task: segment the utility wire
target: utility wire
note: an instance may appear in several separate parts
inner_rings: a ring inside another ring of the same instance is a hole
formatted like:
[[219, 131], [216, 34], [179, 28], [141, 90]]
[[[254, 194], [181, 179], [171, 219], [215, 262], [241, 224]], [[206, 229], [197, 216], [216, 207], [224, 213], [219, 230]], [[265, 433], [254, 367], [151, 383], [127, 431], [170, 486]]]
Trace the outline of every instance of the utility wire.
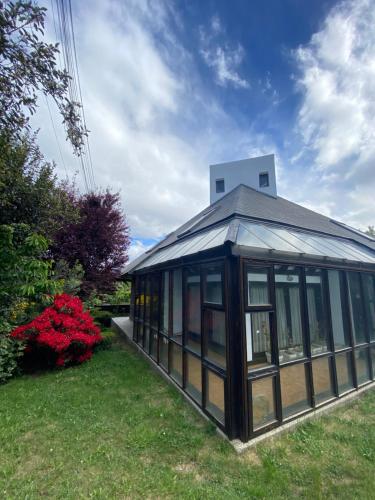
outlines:
[[57, 144], [59, 151], [61, 159], [66, 175], [68, 176], [66, 165], [63, 157], [62, 152], [56, 131], [55, 125], [54, 122], [50, 108], [47, 97], [48, 96], [44, 95], [46, 102], [52, 126]]

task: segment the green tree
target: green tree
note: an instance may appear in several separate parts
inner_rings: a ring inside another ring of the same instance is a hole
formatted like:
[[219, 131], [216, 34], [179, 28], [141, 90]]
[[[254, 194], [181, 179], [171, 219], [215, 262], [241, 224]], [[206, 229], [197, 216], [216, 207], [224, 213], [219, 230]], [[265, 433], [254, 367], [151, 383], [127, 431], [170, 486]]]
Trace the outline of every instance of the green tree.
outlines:
[[56, 61], [59, 52], [58, 44], [50, 44], [43, 41], [46, 9], [37, 5], [31, 1], [14, 1], [0, 2], [0, 131], [5, 132], [11, 137], [16, 137], [20, 138], [29, 127], [29, 117], [35, 113], [37, 107], [38, 95], [42, 93], [53, 98], [62, 116], [67, 133], [67, 137], [77, 154], [81, 153], [87, 131], [81, 122], [78, 103], [69, 99], [69, 89], [70, 77], [67, 71], [58, 69]]
[[375, 238], [375, 230], [374, 226], [368, 226], [368, 229], [366, 230], [366, 234], [370, 236]]

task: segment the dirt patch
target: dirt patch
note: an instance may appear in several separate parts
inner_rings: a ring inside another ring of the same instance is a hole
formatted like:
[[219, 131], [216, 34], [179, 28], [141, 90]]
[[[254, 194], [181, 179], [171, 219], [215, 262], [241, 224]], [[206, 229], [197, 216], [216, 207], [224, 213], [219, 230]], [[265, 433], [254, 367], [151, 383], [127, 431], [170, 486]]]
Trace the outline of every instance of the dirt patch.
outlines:
[[244, 453], [240, 456], [240, 461], [247, 464], [257, 466], [263, 465], [261, 459], [256, 451], [251, 449]]
[[181, 464], [177, 464], [174, 468], [174, 470], [180, 473], [191, 473], [195, 471], [196, 469], [196, 464], [194, 463], [183, 463]]
[[19, 478], [23, 478], [29, 475], [39, 469], [42, 469], [43, 463], [44, 465], [44, 460], [42, 456], [35, 454], [33, 454], [22, 461], [18, 466], [15, 472], [15, 477]]

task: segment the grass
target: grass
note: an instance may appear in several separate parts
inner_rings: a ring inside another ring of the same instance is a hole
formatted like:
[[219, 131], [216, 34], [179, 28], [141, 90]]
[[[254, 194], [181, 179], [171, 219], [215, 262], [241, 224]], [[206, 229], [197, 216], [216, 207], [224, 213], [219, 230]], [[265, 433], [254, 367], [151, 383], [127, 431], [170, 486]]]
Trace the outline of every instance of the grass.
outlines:
[[35, 376], [24, 376], [11, 381], [0, 389], [0, 497], [5, 498], [34, 498], [45, 497], [66, 499], [89, 498], [317, 498], [374, 498], [375, 480], [375, 391], [371, 391], [351, 405], [322, 418], [303, 424], [294, 431], [269, 441], [238, 457], [230, 445], [216, 434], [214, 427], [196, 414], [179, 393], [152, 370], [144, 359], [129, 346], [115, 344], [111, 349], [98, 352], [91, 361], [82, 366]]

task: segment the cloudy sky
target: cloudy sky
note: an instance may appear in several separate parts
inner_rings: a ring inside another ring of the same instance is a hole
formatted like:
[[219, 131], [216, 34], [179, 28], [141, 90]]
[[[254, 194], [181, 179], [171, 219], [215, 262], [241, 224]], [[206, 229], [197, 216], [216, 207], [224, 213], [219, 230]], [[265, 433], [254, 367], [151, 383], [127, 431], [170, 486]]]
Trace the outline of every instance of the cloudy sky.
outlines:
[[[132, 238], [131, 259], [139, 253], [209, 204], [209, 164], [271, 153], [276, 155], [279, 195], [362, 229], [375, 222], [375, 0], [302, 2], [298, 0], [232, 1], [93, 0], [89, 2], [72, 0], [81, 83], [96, 184], [120, 191]], [[78, 163], [65, 139], [59, 116], [51, 105], [58, 141], [55, 137], [46, 104], [42, 99], [36, 119], [41, 147], [48, 159], [55, 159], [60, 177], [77, 175], [78, 183], [83, 185]], [[49, 11], [48, 37], [54, 38], [52, 15]]]

